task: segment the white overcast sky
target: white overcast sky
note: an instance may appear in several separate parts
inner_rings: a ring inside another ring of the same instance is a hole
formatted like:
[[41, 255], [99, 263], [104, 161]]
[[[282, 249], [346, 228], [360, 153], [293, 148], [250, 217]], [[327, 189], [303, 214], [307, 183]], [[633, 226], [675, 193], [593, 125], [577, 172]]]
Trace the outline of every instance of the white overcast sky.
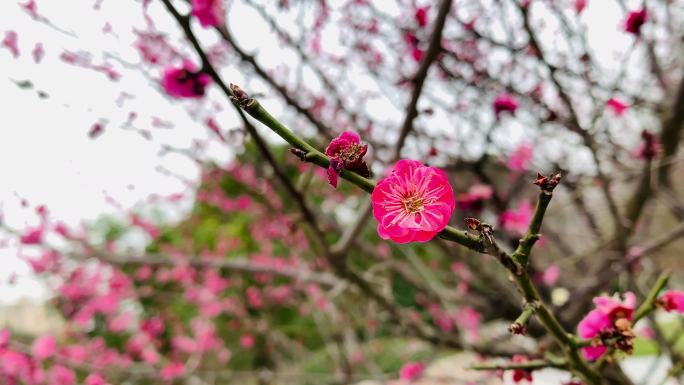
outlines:
[[[154, 79], [146, 76], [136, 69], [127, 69], [115, 63], [115, 68], [123, 74], [119, 82], [111, 82], [101, 73], [66, 64], [58, 58], [64, 50], [91, 52], [96, 63], [102, 62], [103, 52], [114, 52], [127, 62], [138, 63], [138, 54], [131, 46], [134, 28], [144, 29], [139, 3], [132, 0], [105, 0], [100, 11], [93, 10], [94, 1], [79, 0], [37, 1], [39, 9], [55, 25], [66, 30], [62, 32], [31, 19], [14, 0], [2, 0], [0, 4], [0, 39], [8, 29], [18, 32], [21, 55], [17, 60], [5, 49], [0, 50], [0, 94], [3, 125], [0, 129], [0, 203], [4, 219], [12, 228], [21, 228], [38, 223], [33, 207], [40, 204], [48, 205], [51, 215], [72, 225], [95, 219], [103, 214], [121, 214], [120, 209], [107, 202], [106, 196], [111, 196], [125, 208], [139, 206], [151, 194], [167, 195], [187, 191], [181, 180], [159, 173], [158, 166], [162, 166], [190, 180], [197, 180], [199, 170], [191, 161], [179, 155], [157, 156], [161, 143], [187, 148], [194, 138], [205, 138], [209, 135], [204, 125], [193, 120], [188, 111], [194, 104], [180, 101], [170, 101], [159, 93]], [[615, 47], [627, 45], [629, 37], [618, 30], [623, 16], [614, 0], [589, 0], [589, 5], [583, 16], [590, 27], [589, 38], [599, 59], [608, 64], [616, 59]], [[17, 257], [16, 247], [0, 249], [0, 303], [13, 302], [22, 297], [41, 299], [47, 295], [36, 279], [32, 278], [25, 263]], [[269, 55], [266, 43], [277, 44], [264, 23], [254, 23], [254, 14], [240, 7], [232, 7], [229, 22], [233, 29], [247, 31], [249, 38], [242, 38], [243, 45], [258, 44], [266, 54], [259, 58], [269, 65], [285, 59], [279, 55]], [[138, 112], [137, 127], [152, 131], [152, 140], [148, 141], [135, 132], [120, 129], [130, 110]], [[102, 118], [110, 119], [103, 134], [93, 141], [87, 134], [91, 126]], [[45, 57], [39, 65], [33, 62], [31, 51], [38, 41], [45, 46]], [[152, 128], [150, 123], [153, 116], [175, 123], [172, 130]], [[225, 162], [231, 156], [222, 147], [212, 147], [208, 153], [214, 159]], [[159, 30], [175, 30], [172, 21], [164, 16], [156, 21]], [[122, 90], [134, 95], [135, 99], [127, 99], [121, 108], [114, 105]], [[34, 89], [20, 89], [14, 82], [31, 80]], [[11, 274], [18, 274], [18, 282], [12, 287], [5, 282]], [[241, 81], [238, 71], [228, 69], [228, 76], [235, 81]], [[115, 35], [103, 35], [102, 30], [109, 21]], [[153, 1], [152, 16], [162, 11], [157, 1]], [[20, 197], [29, 201], [29, 208], [21, 208]], [[37, 89], [47, 93], [49, 98], [39, 99]], [[272, 105], [277, 115], [283, 106]], [[376, 1], [377, 7], [382, 8], [382, 1]], [[225, 129], [229, 123], [220, 122]]]

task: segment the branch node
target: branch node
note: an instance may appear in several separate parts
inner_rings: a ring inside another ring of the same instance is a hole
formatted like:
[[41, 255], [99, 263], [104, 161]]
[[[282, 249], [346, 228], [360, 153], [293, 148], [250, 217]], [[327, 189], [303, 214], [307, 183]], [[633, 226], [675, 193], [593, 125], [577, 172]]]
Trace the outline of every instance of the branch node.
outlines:
[[290, 152], [302, 161], [306, 161], [307, 152], [304, 151], [300, 149], [294, 148], [290, 148]]
[[512, 334], [521, 335], [526, 335], [528, 330], [527, 329], [527, 324], [539, 306], [539, 302], [527, 302], [524, 306], [522, 312], [518, 318], [509, 326], [509, 330]]
[[560, 183], [562, 176], [563, 175], [559, 172], [555, 173], [548, 176], [545, 176], [538, 172], [536, 180], [532, 183], [540, 187], [541, 191], [547, 195], [551, 195], [556, 186]]

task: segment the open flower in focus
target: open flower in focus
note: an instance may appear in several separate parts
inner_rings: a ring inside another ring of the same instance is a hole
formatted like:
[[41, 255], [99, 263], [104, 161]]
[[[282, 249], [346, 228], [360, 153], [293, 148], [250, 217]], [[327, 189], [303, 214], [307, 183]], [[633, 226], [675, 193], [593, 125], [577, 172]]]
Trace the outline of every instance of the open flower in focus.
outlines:
[[430, 240], [446, 227], [455, 207], [454, 192], [448, 181], [445, 173], [438, 168], [426, 166], [416, 160], [400, 160], [393, 168], [389, 176], [379, 181], [371, 196], [374, 216], [378, 222], [378, 233], [382, 239], [390, 239], [398, 243], [417, 242], [424, 242]]
[[603, 296], [594, 298], [595, 309], [591, 311], [582, 319], [578, 325], [578, 333], [580, 337], [587, 339], [594, 339], [595, 343], [582, 349], [584, 356], [589, 360], [595, 360], [603, 355], [607, 349], [604, 344], [604, 340], [609, 339], [613, 340], [616, 348], [631, 354], [634, 335], [631, 329], [631, 323], [636, 303], [636, 298], [633, 293], [629, 292], [624, 295], [624, 301], [615, 297]]
[[345, 131], [331, 141], [325, 151], [326, 155], [331, 158], [327, 173], [329, 183], [336, 188], [338, 180], [338, 176], [343, 169], [353, 171], [365, 177], [370, 175], [369, 169], [363, 159], [367, 151], [367, 145], [362, 145], [359, 135], [353, 131]]

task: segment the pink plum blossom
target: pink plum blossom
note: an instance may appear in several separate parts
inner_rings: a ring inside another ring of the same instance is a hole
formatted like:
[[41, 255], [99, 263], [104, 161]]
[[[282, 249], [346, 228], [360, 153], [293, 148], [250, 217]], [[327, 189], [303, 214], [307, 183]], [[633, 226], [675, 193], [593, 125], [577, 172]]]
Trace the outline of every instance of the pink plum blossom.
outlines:
[[122, 332], [128, 329], [133, 319], [134, 315], [131, 311], [125, 311], [115, 316], [109, 320], [107, 324], [110, 331], [117, 333]]
[[169, 381], [175, 379], [184, 375], [185, 373], [185, 366], [180, 362], [172, 362], [167, 365], [161, 370], [160, 375], [163, 380]]
[[24, 233], [20, 238], [20, 242], [25, 245], [36, 245], [42, 243], [42, 240], [44, 229], [41, 225], [41, 227], [31, 228], [27, 229]]
[[400, 379], [404, 381], [412, 382], [419, 378], [422, 374], [425, 368], [425, 364], [421, 362], [408, 362], [401, 367], [400, 372]]
[[472, 210], [481, 211], [483, 201], [489, 200], [493, 195], [493, 189], [488, 185], [478, 184], [470, 187], [467, 193], [463, 194], [459, 194], [456, 198], [456, 205], [459, 209], [465, 211]]
[[421, 61], [424, 55], [424, 51], [418, 47], [419, 41], [415, 34], [411, 32], [406, 32], [404, 35], [404, 39], [409, 49], [409, 52], [414, 61], [419, 62]]
[[423, 28], [427, 26], [427, 17], [429, 9], [429, 6], [425, 6], [423, 7], [418, 7], [415, 11], [414, 17], [419, 26], [419, 27]]
[[574, 3], [576, 13], [579, 14], [585, 9], [588, 0], [575, 0], [575, 5]]
[[665, 310], [669, 312], [673, 310], [680, 313], [684, 313], [684, 292], [677, 290], [668, 290], [659, 298], [659, 302]]
[[11, 52], [14, 58], [19, 57], [18, 40], [18, 34], [14, 31], [6, 31], [5, 37], [0, 44], [5, 47]]
[[85, 378], [84, 385], [107, 385], [106, 381], [101, 375], [96, 373], [91, 373], [93, 374], [90, 374]]
[[560, 277], [560, 268], [556, 265], [551, 265], [543, 272], [542, 277], [542, 281], [545, 285], [549, 286], [553, 286], [557, 282], [559, 277]]
[[378, 235], [384, 239], [390, 239], [398, 243], [417, 242], [424, 242], [430, 240], [446, 227], [455, 208], [454, 193], [445, 173], [438, 168], [426, 166], [415, 160], [401, 160], [396, 163], [388, 176], [379, 181], [371, 196], [374, 216], [378, 222]]
[[495, 98], [492, 105], [495, 115], [498, 120], [503, 112], [507, 112], [514, 116], [518, 106], [518, 102], [516, 98], [512, 95], [506, 93], [502, 93]]
[[516, 148], [510, 156], [505, 165], [512, 171], [528, 171], [531, 161], [533, 157], [533, 146], [529, 143], [522, 143]]
[[[624, 301], [615, 297], [603, 296], [594, 298], [595, 309], [590, 311], [578, 324], [578, 333], [580, 337], [587, 339], [592, 339], [598, 337], [603, 333], [609, 332], [615, 330], [615, 320], [623, 318], [631, 321], [636, 303], [636, 297], [633, 293], [629, 292], [624, 295]], [[604, 354], [606, 350], [605, 346], [601, 344], [591, 346], [583, 347], [582, 350], [585, 357], [589, 360], [595, 360]]]
[[658, 137], [654, 134], [646, 130], [643, 130], [641, 136], [641, 141], [637, 148], [635, 149], [634, 154], [637, 158], [645, 160], [651, 160], [659, 154], [661, 150], [661, 145]]
[[643, 8], [636, 11], [632, 11], [628, 14], [627, 18], [624, 23], [624, 30], [635, 35], [639, 36], [641, 33], [641, 29], [643, 25], [647, 22], [648, 18], [648, 14], [647, 9]]
[[34, 342], [31, 350], [33, 357], [39, 360], [43, 360], [52, 357], [56, 352], [57, 347], [55, 338], [50, 335], [45, 335], [37, 338]]
[[44, 49], [43, 44], [39, 42], [35, 44], [33, 51], [32, 49], [32, 54], [33, 58], [36, 63], [40, 63], [44, 55]]
[[240, 344], [243, 348], [248, 349], [253, 347], [255, 343], [255, 339], [253, 335], [247, 334], [244, 335], [240, 337]]
[[[531, 371], [523, 369], [514, 369], [513, 372], [512, 378], [515, 383], [518, 383], [523, 381], [532, 382], [533, 380]], [[514, 363], [522, 363], [528, 361], [526, 356], [516, 354], [513, 356], [511, 361]]]
[[0, 330], [0, 350], [4, 349], [5, 348], [9, 345], [10, 336], [10, 332], [7, 328]]
[[49, 385], [72, 385], [76, 384], [76, 378], [75, 374], [72, 369], [70, 369], [61, 365], [55, 365], [51, 367], [49, 375]]
[[342, 170], [347, 169], [358, 173], [363, 176], [368, 177], [370, 172], [363, 158], [367, 151], [367, 145], [362, 145], [359, 135], [353, 131], [345, 131], [331, 141], [325, 151], [326, 155], [330, 157], [330, 164], [327, 171], [328, 180], [331, 185], [336, 188], [338, 180], [338, 176]]
[[610, 108], [614, 113], [617, 116], [621, 116], [628, 110], [629, 106], [625, 103], [614, 97], [612, 97], [606, 102], [606, 106]]
[[39, 258], [31, 259], [27, 259], [27, 262], [34, 272], [39, 274], [53, 269], [58, 266], [59, 260], [59, 255], [56, 251], [52, 250], [45, 250]]
[[195, 16], [203, 27], [215, 27], [223, 24], [225, 16], [225, 11], [224, 0], [192, 0], [192, 15]]
[[521, 234], [525, 233], [533, 214], [533, 206], [529, 200], [524, 200], [518, 204], [518, 206], [514, 209], [509, 209], [503, 212], [499, 218], [499, 221], [503, 229], [512, 233]]
[[164, 72], [161, 82], [163, 88], [169, 96], [176, 98], [199, 98], [204, 96], [206, 87], [211, 81], [210, 75], [197, 71], [196, 67], [191, 61], [184, 60], [182, 67], [167, 67]]

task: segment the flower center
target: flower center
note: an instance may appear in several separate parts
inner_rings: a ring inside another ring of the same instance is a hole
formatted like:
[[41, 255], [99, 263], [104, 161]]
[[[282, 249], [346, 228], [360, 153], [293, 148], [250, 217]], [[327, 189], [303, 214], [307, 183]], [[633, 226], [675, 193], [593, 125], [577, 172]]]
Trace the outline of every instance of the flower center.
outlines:
[[338, 153], [338, 157], [345, 163], [349, 164], [354, 162], [358, 159], [362, 145], [353, 143], [350, 143], [347, 147], [340, 149]]
[[423, 197], [416, 193], [412, 193], [414, 194], [407, 196], [402, 199], [402, 203], [405, 210], [406, 211], [411, 214], [416, 213], [423, 211], [424, 207], [424, 201]]

